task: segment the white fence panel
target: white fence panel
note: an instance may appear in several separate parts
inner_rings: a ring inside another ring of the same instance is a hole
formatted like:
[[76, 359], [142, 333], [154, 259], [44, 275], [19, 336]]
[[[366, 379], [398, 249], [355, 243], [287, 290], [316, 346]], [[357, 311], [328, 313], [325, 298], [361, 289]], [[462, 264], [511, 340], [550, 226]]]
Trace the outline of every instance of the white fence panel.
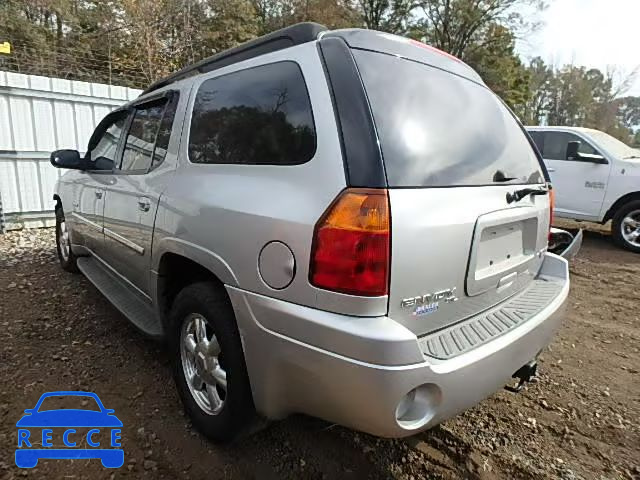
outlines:
[[111, 110], [129, 100], [136, 98], [142, 91], [124, 87], [29, 75], [0, 71], [0, 216], [4, 214], [5, 228], [38, 227], [53, 224], [53, 188], [61, 171], [49, 165], [49, 155], [52, 150], [67, 148], [84, 151], [90, 136], [98, 122]]

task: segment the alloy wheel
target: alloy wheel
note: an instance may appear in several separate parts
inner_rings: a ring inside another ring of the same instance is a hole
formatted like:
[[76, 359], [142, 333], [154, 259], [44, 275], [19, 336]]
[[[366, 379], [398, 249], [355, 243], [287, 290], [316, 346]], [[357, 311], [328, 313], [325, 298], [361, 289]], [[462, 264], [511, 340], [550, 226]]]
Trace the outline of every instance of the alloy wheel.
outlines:
[[640, 247], [640, 210], [633, 210], [626, 214], [620, 225], [622, 236], [626, 242], [635, 247]]
[[222, 363], [222, 352], [218, 340], [204, 317], [199, 314], [192, 313], [184, 319], [181, 330], [180, 347], [183, 372], [189, 391], [202, 411], [210, 415], [217, 415], [224, 406], [227, 394], [227, 375]]
[[69, 233], [66, 226], [66, 223], [63, 219], [59, 224], [58, 235], [58, 239], [60, 250], [60, 254], [64, 262], [66, 262], [69, 260], [70, 252], [70, 248]]

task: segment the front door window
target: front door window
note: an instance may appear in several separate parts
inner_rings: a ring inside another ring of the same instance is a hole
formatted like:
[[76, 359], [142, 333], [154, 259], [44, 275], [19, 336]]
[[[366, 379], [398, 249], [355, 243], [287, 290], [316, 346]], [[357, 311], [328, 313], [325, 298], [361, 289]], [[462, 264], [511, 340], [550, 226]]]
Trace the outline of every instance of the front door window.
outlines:
[[94, 133], [90, 141], [86, 157], [92, 163], [91, 170], [112, 170], [115, 166], [117, 149], [127, 118], [126, 112], [119, 112], [107, 117], [103, 120]]

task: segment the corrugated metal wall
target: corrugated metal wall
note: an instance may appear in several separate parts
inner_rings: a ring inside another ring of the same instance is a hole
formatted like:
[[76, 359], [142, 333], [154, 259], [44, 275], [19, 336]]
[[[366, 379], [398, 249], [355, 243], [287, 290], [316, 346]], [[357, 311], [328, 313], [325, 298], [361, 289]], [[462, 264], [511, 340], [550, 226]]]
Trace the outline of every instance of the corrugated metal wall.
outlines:
[[52, 224], [53, 214], [52, 198], [54, 185], [61, 172], [49, 164], [49, 155], [51, 151], [64, 148], [76, 149], [83, 152], [90, 136], [98, 122], [109, 112], [116, 107], [140, 94], [140, 90], [124, 87], [20, 74], [0, 71], [0, 202], [4, 213], [6, 228], [37, 227]]

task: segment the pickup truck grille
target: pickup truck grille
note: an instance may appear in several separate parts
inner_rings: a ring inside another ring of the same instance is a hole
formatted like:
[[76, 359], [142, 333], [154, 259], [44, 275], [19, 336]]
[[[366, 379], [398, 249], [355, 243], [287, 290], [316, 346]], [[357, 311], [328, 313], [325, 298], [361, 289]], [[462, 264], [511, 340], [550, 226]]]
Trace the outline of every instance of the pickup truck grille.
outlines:
[[543, 278], [538, 278], [532, 282], [530, 286], [520, 293], [496, 307], [488, 310], [445, 329], [420, 338], [419, 343], [422, 353], [426, 356], [441, 359], [449, 359], [464, 353], [492, 340], [523, 324], [545, 308], [560, 292], [562, 288], [562, 283], [550, 281]]

